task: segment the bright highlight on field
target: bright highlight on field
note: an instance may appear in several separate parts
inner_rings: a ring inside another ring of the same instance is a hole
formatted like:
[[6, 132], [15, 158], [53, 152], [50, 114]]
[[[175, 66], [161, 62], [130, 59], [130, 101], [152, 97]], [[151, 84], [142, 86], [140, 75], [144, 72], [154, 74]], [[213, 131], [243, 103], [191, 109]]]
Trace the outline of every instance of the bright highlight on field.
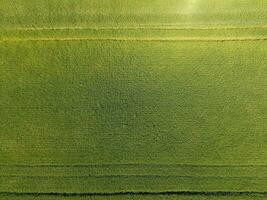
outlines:
[[[185, 3], [184, 8], [183, 8], [181, 13], [188, 14], [196, 13], [199, 7], [198, 8], [199, 2], [202, 0], [190, 0]], [[180, 11], [180, 8], [179, 9]]]

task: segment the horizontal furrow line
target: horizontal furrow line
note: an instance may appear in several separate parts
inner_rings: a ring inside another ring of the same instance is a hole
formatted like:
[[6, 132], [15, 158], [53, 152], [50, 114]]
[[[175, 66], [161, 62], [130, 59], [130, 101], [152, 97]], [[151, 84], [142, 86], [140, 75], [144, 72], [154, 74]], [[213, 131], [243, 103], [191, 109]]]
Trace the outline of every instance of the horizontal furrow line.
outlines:
[[1, 39], [0, 41], [1, 43], [10, 42], [36, 42], [63, 41], [114, 41], [145, 42], [170, 42], [181, 41], [212, 42], [217, 42], [238, 41], [263, 41], [267, 40], [267, 37], [235, 37], [231, 38], [231, 37], [227, 38], [223, 38], [199, 37], [182, 37], [158, 38], [129, 38], [131, 37], [126, 38], [112, 37], [108, 38], [104, 38], [84, 37], [67, 37], [63, 38], [57, 37], [53, 37], [49, 38], [11, 38]]
[[240, 26], [241, 27], [235, 26], [227, 26], [223, 27], [217, 26], [211, 27], [176, 27], [164, 26], [166, 27], [160, 26], [139, 26], [119, 27], [24, 27], [5, 28], [1, 30], [10, 31], [33, 31], [52, 30], [232, 30], [239, 29], [237, 30], [256, 29], [267, 29], [267, 25], [263, 25], [259, 26], [248, 26], [244, 27]]
[[69, 197], [76, 196], [111, 196], [132, 195], [164, 195], [168, 196], [173, 195], [179, 195], [190, 196], [194, 195], [209, 196], [258, 196], [267, 196], [267, 190], [266, 192], [244, 191], [151, 191], [147, 192], [137, 191], [126, 191], [124, 192], [95, 192], [79, 193], [69, 192], [71, 193], [63, 192], [48, 192], [50, 193], [44, 192], [38, 192], [40, 193], [34, 192], [0, 192], [0, 195], [25, 196], [57, 196], [66, 197], [71, 196]]
[[60, 175], [56, 176], [48, 175], [50, 176], [32, 175], [0, 175], [0, 178], [33, 178], [31, 179], [38, 178], [54, 178], [79, 179], [98, 178], [192, 178], [201, 179], [199, 178], [208, 179], [254, 179], [262, 180], [266, 179], [267, 181], [267, 177], [265, 176], [259, 176], [261, 177], [253, 176], [192, 176], [172, 175], [96, 175], [76, 176], [64, 176]]
[[251, 168], [258, 167], [267, 167], [267, 165], [266, 164], [258, 165], [247, 164], [225, 165], [220, 165], [216, 164], [212, 165], [202, 164], [204, 165], [198, 164], [181, 164], [177, 163], [167, 164], [163, 164], [143, 163], [113, 163], [115, 164], [109, 163], [104, 163], [102, 164], [14, 164], [0, 165], [0, 167], [15, 167], [30, 168], [35, 167], [39, 168], [46, 167], [65, 167], [69, 168], [76, 167], [117, 167], [122, 166], [120, 167], [127, 166], [125, 167], [131, 166], [136, 167], [140, 166], [151, 167], [197, 167], [219, 168], [221, 167], [225, 168], [229, 167], [230, 168], [234, 167], [235, 168], [248, 168], [253, 167]]

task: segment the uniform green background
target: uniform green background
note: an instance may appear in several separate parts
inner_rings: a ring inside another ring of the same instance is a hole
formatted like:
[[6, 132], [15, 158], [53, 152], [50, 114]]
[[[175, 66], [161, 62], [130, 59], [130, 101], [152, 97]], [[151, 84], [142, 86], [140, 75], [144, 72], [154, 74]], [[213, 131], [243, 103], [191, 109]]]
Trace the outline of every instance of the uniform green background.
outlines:
[[[12, 1], [1, 0], [0, 5], [0, 190], [3, 198], [14, 193], [86, 193], [153, 192], [230, 192], [217, 198], [240, 198], [239, 195], [231, 197], [231, 192], [254, 192], [264, 195], [267, 190], [267, 38], [266, 14], [267, 4], [262, 1], [235, 1], [229, 0], [221, 2], [198, 0], [185, 1], [159, 0], [153, 1], [121, 0], [39, 1]], [[195, 198], [214, 199], [216, 195], [192, 196], [188, 195], [174, 196], [168, 198]], [[246, 193], [241, 198], [249, 198], [252, 194]], [[24, 198], [40, 198], [35, 196], [20, 196]], [[67, 197], [68, 198], [94, 198], [94, 197]], [[132, 198], [143, 198], [140, 194]], [[123, 198], [133, 197], [125, 195]]]

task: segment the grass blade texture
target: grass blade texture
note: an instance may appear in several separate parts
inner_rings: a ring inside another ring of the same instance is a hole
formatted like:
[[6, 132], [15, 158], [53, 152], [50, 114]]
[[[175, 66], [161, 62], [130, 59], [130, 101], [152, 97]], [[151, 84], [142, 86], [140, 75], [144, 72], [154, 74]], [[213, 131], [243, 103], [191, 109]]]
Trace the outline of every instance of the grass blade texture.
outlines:
[[224, 1], [202, 0], [46, 0], [0, 0], [0, 200], [67, 200], [130, 199], [159, 200], [163, 199], [200, 200], [246, 200], [250, 199], [261, 200], [267, 198], [267, 2], [262, 0]]

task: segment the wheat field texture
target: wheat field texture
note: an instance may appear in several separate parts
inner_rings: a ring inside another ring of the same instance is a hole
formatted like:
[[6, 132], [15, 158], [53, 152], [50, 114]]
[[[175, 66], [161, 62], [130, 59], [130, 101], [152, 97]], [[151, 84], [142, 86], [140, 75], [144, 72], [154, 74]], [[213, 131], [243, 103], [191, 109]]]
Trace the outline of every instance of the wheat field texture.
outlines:
[[137, 200], [267, 200], [267, 0], [227, 0], [221, 1], [203, 0], [20, 0], [0, 0], [0, 200]]

